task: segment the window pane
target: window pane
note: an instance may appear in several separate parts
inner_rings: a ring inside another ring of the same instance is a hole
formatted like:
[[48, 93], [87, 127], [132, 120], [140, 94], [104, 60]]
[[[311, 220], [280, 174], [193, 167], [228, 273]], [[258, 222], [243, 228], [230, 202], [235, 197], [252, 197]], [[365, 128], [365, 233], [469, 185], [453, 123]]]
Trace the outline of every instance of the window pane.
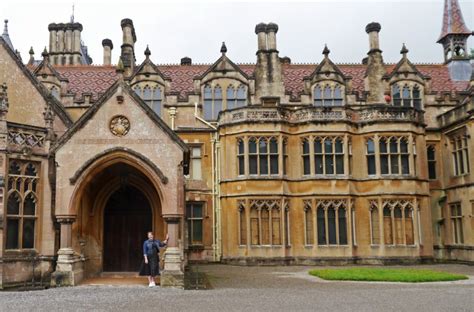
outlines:
[[201, 155], [201, 148], [199, 147], [193, 147], [192, 150], [192, 157], [200, 157]]
[[311, 209], [307, 209], [305, 212], [305, 217], [306, 235], [306, 244], [308, 245], [312, 245], [313, 243], [313, 224], [312, 213]]
[[15, 161], [12, 161], [10, 164], [9, 170], [9, 174], [16, 174], [14, 175], [20, 174], [20, 168], [19, 164]]
[[13, 193], [9, 196], [7, 206], [7, 214], [16, 215], [20, 214], [19, 213], [20, 201], [19, 195], [17, 193]]
[[428, 147], [427, 152], [427, 156], [428, 160], [435, 160], [435, 148], [433, 146], [429, 146], [431, 147]]
[[245, 211], [246, 210], [242, 209], [239, 214], [240, 220], [240, 244], [242, 245], [246, 245], [247, 243], [247, 235], [246, 224]]
[[268, 148], [267, 141], [265, 139], [261, 139], [260, 141], [259, 139], [259, 153], [262, 154], [266, 154], [268, 152]]
[[387, 155], [383, 155], [380, 157], [381, 165], [381, 173], [384, 174], [388, 174], [389, 172], [388, 161], [388, 157]]
[[155, 113], [159, 116], [161, 116], [161, 100], [155, 100], [154, 102], [153, 100], [152, 108]]
[[369, 139], [367, 142], [367, 153], [369, 154], [371, 154], [375, 153], [375, 147], [374, 143], [372, 139]]
[[341, 208], [340, 207], [338, 211], [338, 215], [339, 223], [338, 221], [339, 231], [339, 244], [344, 245], [348, 244], [347, 243], [347, 229], [346, 220], [345, 209]]
[[310, 157], [308, 156], [304, 156], [303, 159], [303, 167], [304, 165], [303, 171], [305, 175], [309, 175], [310, 173]]
[[23, 222], [23, 239], [22, 248], [34, 248], [34, 246], [35, 220], [33, 219], [24, 219]]
[[402, 173], [403, 174], [409, 174], [409, 160], [408, 155], [402, 155], [401, 157]]
[[254, 139], [250, 139], [252, 140], [249, 140], [248, 144], [249, 148], [249, 153], [255, 153], [257, 152], [257, 148], [256, 141]]
[[398, 155], [390, 155], [391, 174], [398, 174], [401, 172], [399, 172]]
[[408, 144], [406, 140], [401, 140], [400, 143], [400, 149], [401, 153], [408, 153]]
[[344, 159], [343, 155], [337, 155], [336, 158], [336, 174], [344, 174]]
[[303, 143], [303, 154], [309, 154], [309, 144], [307, 140], [304, 140]]
[[281, 245], [281, 235], [280, 216], [280, 211], [278, 210], [272, 210], [272, 245]]
[[258, 212], [256, 209], [252, 209], [250, 213], [250, 224], [251, 244], [254, 245], [259, 245], [260, 243], [259, 224], [258, 216]]
[[436, 179], [436, 163], [432, 161], [429, 161], [428, 164], [429, 175], [429, 179]]
[[325, 164], [326, 174], [334, 174], [334, 161], [332, 155], [326, 155], [325, 160]]
[[146, 100], [151, 100], [152, 96], [151, 88], [148, 86], [147, 85], [144, 89], [143, 96], [143, 100], [148, 101]]
[[316, 155], [315, 158], [315, 173], [318, 174], [323, 174], [323, 156], [321, 155]]
[[381, 153], [387, 153], [387, 144], [385, 140], [380, 140], [379, 145], [380, 154]]
[[379, 224], [379, 216], [377, 208], [373, 208], [371, 211], [371, 216], [372, 236], [372, 244], [378, 244], [380, 243]]
[[30, 176], [37, 176], [37, 170], [36, 166], [30, 163], [29, 162], [25, 169], [25, 175]]
[[192, 159], [192, 165], [191, 163], [192, 171], [192, 179], [196, 180], [200, 180], [202, 179], [201, 168], [201, 159], [199, 158], [197, 159]]
[[398, 144], [397, 139], [393, 138], [390, 141], [390, 152], [393, 153], [398, 153]]
[[314, 152], [317, 153], [322, 153], [322, 143], [320, 139], [316, 139], [314, 142]]
[[255, 155], [249, 155], [249, 174], [257, 174], [257, 156]]
[[17, 219], [7, 219], [7, 226], [6, 249], [18, 249], [19, 247], [19, 220]]
[[318, 237], [318, 244], [321, 245], [325, 245], [327, 244], [326, 239], [325, 220], [325, 216], [324, 209], [322, 208], [318, 208], [317, 213], [317, 217]]
[[244, 175], [245, 173], [245, 165], [244, 156], [240, 156], [238, 157], [239, 167], [239, 175]]
[[269, 215], [269, 211], [266, 209], [262, 209], [261, 211], [261, 215], [262, 235], [262, 242], [260, 242], [264, 245], [269, 245], [270, 243], [270, 232]]
[[36, 207], [36, 200], [34, 196], [30, 193], [31, 194], [28, 194], [24, 201], [23, 214], [26, 215], [34, 216], [35, 215]]
[[204, 115], [204, 119], [207, 120], [212, 120], [212, 100], [205, 100], [204, 103], [203, 111]]
[[268, 158], [265, 156], [260, 156], [259, 159], [260, 170], [260, 174], [268, 174]]
[[241, 140], [239, 140], [238, 143], [238, 154], [244, 154], [244, 142]]
[[330, 208], [327, 212], [328, 216], [328, 230], [329, 240], [329, 244], [337, 244], [336, 235], [336, 222], [335, 218], [336, 218], [334, 209]]
[[213, 120], [217, 120], [218, 118], [219, 113], [222, 111], [222, 102], [221, 98], [220, 100], [215, 99], [214, 102], [214, 107]]
[[320, 87], [318, 86], [316, 86], [314, 90], [314, 105], [317, 106], [322, 106], [322, 92]]
[[338, 153], [343, 153], [343, 143], [341, 139], [336, 139], [335, 144], [335, 152]]
[[270, 173], [273, 174], [278, 174], [278, 155], [271, 155], [270, 158]]
[[333, 144], [332, 140], [328, 139], [325, 139], [324, 141], [325, 151], [326, 155], [328, 153], [332, 153], [333, 151]]
[[271, 139], [270, 142], [270, 153], [278, 153], [278, 144], [276, 139]]
[[375, 156], [369, 156], [367, 157], [368, 173], [370, 175], [374, 175], [376, 174], [375, 161]]
[[206, 86], [204, 89], [204, 99], [212, 99], [212, 90], [210, 86]]
[[192, 235], [192, 243], [195, 244], [201, 244], [202, 242], [202, 220], [193, 220], [192, 223], [193, 232]]

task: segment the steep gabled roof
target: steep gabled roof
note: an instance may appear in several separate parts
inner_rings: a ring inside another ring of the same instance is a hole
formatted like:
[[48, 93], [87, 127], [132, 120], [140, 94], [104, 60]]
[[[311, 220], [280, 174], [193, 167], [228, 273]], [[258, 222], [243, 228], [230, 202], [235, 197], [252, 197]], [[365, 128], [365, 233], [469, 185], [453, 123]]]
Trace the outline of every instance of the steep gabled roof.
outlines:
[[146, 57], [144, 61], [137, 67], [132, 75], [128, 80], [132, 81], [134, 77], [140, 74], [153, 74], [157, 75], [163, 79], [164, 80], [170, 80], [170, 78], [165, 76], [159, 69], [151, 60], [149, 57], [151, 53], [150, 52], [148, 46], [147, 47], [145, 53]]
[[54, 112], [68, 128], [73, 124], [72, 118], [69, 115], [65, 110], [61, 103], [53, 96], [50, 93], [43, 85], [21, 61], [16, 54], [0, 36], [0, 45], [4, 46], [7, 52], [16, 63], [16, 64], [24, 74], [31, 82], [45, 100], [46, 102], [50, 104]]
[[248, 80], [249, 79], [249, 75], [241, 69], [238, 65], [233, 62], [226, 56], [227, 48], [226, 48], [224, 43], [223, 42], [223, 47], [221, 48], [222, 56], [217, 59], [205, 72], [201, 74], [201, 75], [197, 78], [202, 80], [207, 75], [212, 72], [221, 72], [223, 73], [230, 72], [234, 71], [240, 73], [244, 78]]
[[426, 78], [416, 67], [413, 63], [411, 63], [407, 56], [408, 50], [405, 45], [404, 43], [400, 53], [403, 55], [399, 62], [396, 65], [392, 71], [392, 72], [386, 75], [389, 78], [391, 78], [397, 74], [407, 74], [409, 73], [417, 75], [424, 79]]
[[119, 87], [121, 87], [123, 92], [125, 92], [145, 111], [146, 115], [174, 141], [182, 150], [185, 155], [189, 155], [189, 151], [188, 147], [174, 131], [170, 129], [166, 123], [131, 89], [129, 85], [122, 80], [118, 80], [103, 94], [101, 98], [90, 107], [59, 139], [51, 149], [51, 153], [54, 153], [73, 137], [75, 133], [84, 127], [85, 125], [96, 113], [116, 92]]
[[328, 76], [330, 74], [334, 74], [341, 77], [343, 80], [345, 77], [344, 73], [340, 70], [338, 66], [332, 62], [332, 61], [329, 57], [330, 50], [329, 50], [326, 45], [323, 51], [324, 58], [322, 62], [317, 66], [312, 74], [307, 78], [312, 79], [317, 75], [319, 75], [323, 74]]

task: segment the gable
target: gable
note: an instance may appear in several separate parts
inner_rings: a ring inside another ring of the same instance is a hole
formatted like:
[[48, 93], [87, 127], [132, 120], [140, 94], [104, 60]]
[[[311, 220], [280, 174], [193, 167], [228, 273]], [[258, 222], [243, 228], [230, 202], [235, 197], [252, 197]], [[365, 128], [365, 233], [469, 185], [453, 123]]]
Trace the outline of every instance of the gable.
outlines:
[[53, 107], [54, 112], [61, 120], [64, 125], [68, 126], [73, 123], [67, 113], [62, 109], [61, 104], [58, 103], [41, 84], [17, 58], [14, 53], [6, 46], [4, 41], [0, 37], [0, 79], [1, 83], [6, 82], [8, 88], [9, 110], [7, 114], [7, 121], [16, 123], [30, 125], [40, 127], [45, 127], [45, 123], [43, 113], [48, 103]]
[[[109, 148], [118, 145], [125, 145], [130, 148], [133, 144], [143, 145], [147, 145], [146, 142], [150, 142], [150, 145], [161, 145], [172, 146], [187, 158], [188, 151], [188, 147], [152, 110], [133, 92], [129, 86], [122, 81], [118, 81], [93, 105], [82, 115], [79, 119], [57, 142], [53, 148], [53, 153], [60, 150], [71, 141], [78, 139], [93, 142], [103, 142], [102, 148]], [[127, 134], [123, 136], [117, 136], [112, 133], [110, 123], [115, 116], [125, 116], [128, 120], [130, 124], [130, 128]], [[141, 150], [138, 146], [135, 150]]]

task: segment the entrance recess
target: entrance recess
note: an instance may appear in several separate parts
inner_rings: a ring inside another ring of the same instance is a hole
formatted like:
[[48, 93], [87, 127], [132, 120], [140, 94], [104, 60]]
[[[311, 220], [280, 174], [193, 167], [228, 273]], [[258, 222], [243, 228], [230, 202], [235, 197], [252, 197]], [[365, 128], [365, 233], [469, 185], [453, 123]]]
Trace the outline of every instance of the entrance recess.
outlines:
[[152, 213], [150, 204], [148, 200], [141, 191], [129, 184], [118, 189], [109, 197], [104, 210], [104, 247], [103, 270], [111, 272], [138, 271], [143, 258], [142, 251], [142, 244], [146, 237], [146, 232], [152, 229]]

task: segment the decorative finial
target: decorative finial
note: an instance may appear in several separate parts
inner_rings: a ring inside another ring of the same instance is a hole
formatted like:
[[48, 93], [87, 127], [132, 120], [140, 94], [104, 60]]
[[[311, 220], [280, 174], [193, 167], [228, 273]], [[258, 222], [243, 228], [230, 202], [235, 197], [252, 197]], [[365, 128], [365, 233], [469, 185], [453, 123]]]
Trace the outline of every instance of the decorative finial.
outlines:
[[46, 45], [42, 53], [42, 57], [44, 58], [48, 56], [49, 55], [47, 50]]
[[4, 30], [3, 34], [8, 34], [8, 19], [5, 19], [4, 22]]
[[327, 44], [325, 44], [325, 46], [323, 50], [322, 54], [326, 56], [324, 57], [328, 57], [328, 56], [330, 52], [330, 51], [327, 46]]
[[227, 52], [227, 48], [224, 41], [223, 43], [222, 41], [222, 45], [220, 51], [223, 55], [224, 54]]
[[34, 55], [34, 51], [32, 46], [31, 45], [29, 52], [30, 55]]
[[70, 20], [71, 23], [74, 23], [74, 11], [75, 7], [73, 3], [72, 8], [72, 14]]
[[4, 22], [4, 30], [2, 36], [4, 40], [11, 49], [13, 52], [14, 50], [14, 48], [10, 39], [8, 32], [8, 19], [5, 19]]
[[404, 42], [400, 51], [400, 54], [403, 54], [404, 57], [406, 57], [406, 55], [409, 51], [406, 47], [405, 43]]
[[144, 53], [147, 59], [148, 59], [151, 54], [151, 52], [148, 45], [147, 46]]

